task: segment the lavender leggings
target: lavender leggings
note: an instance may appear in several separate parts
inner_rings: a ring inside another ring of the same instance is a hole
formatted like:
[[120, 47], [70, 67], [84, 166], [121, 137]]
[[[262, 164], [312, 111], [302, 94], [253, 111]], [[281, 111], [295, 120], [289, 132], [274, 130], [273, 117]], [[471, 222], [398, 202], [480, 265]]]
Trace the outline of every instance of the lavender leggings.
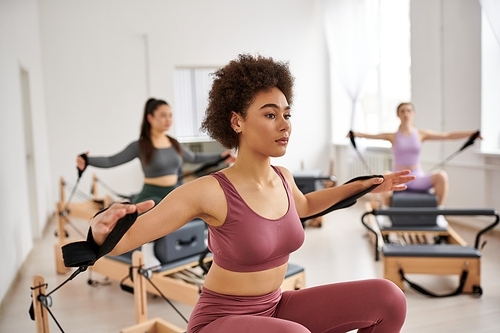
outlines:
[[379, 332], [388, 333], [399, 333], [406, 317], [406, 300], [402, 291], [392, 282], [382, 279], [370, 279], [317, 286], [295, 291], [286, 291], [282, 293], [278, 290], [269, 294], [261, 296], [232, 296], [219, 294], [204, 288], [190, 318], [187, 333], [222, 333], [226, 332], [251, 333], [324, 333], [345, 332], [357, 329], [359, 333]]
[[427, 191], [431, 189], [432, 187], [432, 182], [431, 180], [432, 174], [426, 174], [423, 170], [419, 168], [420, 169], [415, 169], [411, 171], [410, 175], [412, 175], [416, 176], [416, 179], [407, 183], [407, 189], [417, 191]]

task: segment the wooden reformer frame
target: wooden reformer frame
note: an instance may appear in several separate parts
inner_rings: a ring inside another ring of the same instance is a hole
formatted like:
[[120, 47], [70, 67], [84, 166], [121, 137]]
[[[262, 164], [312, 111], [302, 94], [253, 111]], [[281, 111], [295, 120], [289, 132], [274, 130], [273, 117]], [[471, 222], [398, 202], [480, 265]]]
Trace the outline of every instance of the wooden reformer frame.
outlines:
[[[182, 333], [186, 330], [181, 328], [158, 317], [150, 319], [148, 319], [147, 304], [146, 277], [140, 273], [139, 269], [143, 267], [144, 262], [142, 253], [136, 250], [133, 254], [133, 264], [135, 268], [132, 272], [134, 283], [134, 300], [136, 324], [122, 329], [121, 328], [120, 333], [141, 333], [145, 332], [154, 333]], [[38, 275], [34, 275], [32, 282], [33, 313], [36, 329], [36, 333], [50, 333], [49, 322], [49, 317], [47, 309], [42, 302], [46, 292], [46, 286], [44, 278]], [[50, 307], [51, 303], [46, 305]]]
[[[440, 210], [433, 208], [408, 208], [372, 209], [371, 203], [366, 204], [367, 211], [361, 218], [363, 225], [368, 229], [370, 238], [374, 245], [375, 260], [379, 260], [379, 253], [382, 253], [384, 268], [384, 278], [391, 280], [404, 291], [404, 274], [458, 275], [466, 278], [460, 292], [466, 293], [483, 294], [480, 284], [481, 278], [480, 251], [480, 239], [483, 234], [499, 224], [499, 214], [494, 209], [444, 209]], [[392, 227], [387, 229], [379, 225], [376, 216], [406, 216], [410, 214], [435, 216], [440, 215], [467, 216], [495, 216], [495, 221], [488, 225], [477, 233], [474, 246], [470, 246], [450, 225], [445, 228], [433, 228], [416, 226], [408, 226], [400, 229]]]
[[132, 272], [133, 278], [134, 298], [136, 321], [135, 325], [120, 330], [120, 333], [141, 333], [145, 332], [152, 333], [181, 333], [186, 331], [158, 317], [148, 319], [147, 304], [147, 288], [148, 284], [144, 275], [140, 271], [144, 265], [144, 260], [142, 252], [138, 251], [135, 251], [132, 256], [132, 263], [134, 268]]

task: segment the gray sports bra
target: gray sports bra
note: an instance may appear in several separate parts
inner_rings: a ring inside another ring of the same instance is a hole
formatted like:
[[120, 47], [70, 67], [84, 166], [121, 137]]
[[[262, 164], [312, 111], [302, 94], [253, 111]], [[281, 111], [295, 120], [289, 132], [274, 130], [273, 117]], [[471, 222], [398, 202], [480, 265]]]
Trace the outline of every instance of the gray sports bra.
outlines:
[[88, 165], [101, 168], [111, 168], [128, 162], [136, 158], [141, 159], [141, 163], [145, 178], [153, 178], [168, 175], [177, 175], [182, 168], [183, 162], [196, 163], [203, 163], [213, 161], [219, 158], [221, 155], [217, 153], [195, 153], [181, 145], [182, 153], [182, 158], [177, 152], [174, 147], [162, 148], [157, 148], [150, 163], [145, 165], [141, 158], [139, 151], [138, 141], [134, 141], [127, 146], [124, 150], [114, 155], [106, 157], [94, 157], [88, 156], [87, 161]]

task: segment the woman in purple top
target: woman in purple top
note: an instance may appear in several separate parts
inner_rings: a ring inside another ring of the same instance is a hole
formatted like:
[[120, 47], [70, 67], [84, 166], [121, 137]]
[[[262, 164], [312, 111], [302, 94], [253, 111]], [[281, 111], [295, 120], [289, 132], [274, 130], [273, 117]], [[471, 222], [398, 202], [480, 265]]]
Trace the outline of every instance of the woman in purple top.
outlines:
[[[401, 122], [398, 131], [394, 133], [390, 133], [370, 134], [358, 132], [352, 132], [354, 137], [373, 139], [380, 139], [389, 141], [392, 145], [393, 151], [393, 171], [408, 169], [411, 170], [411, 174], [416, 176], [416, 179], [407, 184], [408, 190], [423, 191], [427, 191], [433, 188], [438, 202], [438, 206], [443, 207], [448, 190], [448, 178], [447, 173], [443, 170], [439, 170], [429, 173], [425, 173], [420, 164], [420, 156], [422, 143], [427, 140], [449, 140], [465, 138], [472, 135], [477, 131], [466, 131], [438, 132], [430, 130], [416, 128], [413, 122], [415, 114], [413, 103], [401, 103], [397, 108], [397, 114]], [[391, 193], [385, 193], [383, 197], [386, 206]]]
[[119, 254], [174, 231], [196, 217], [203, 220], [208, 224], [209, 246], [214, 255], [213, 262], [205, 278], [200, 298], [191, 315], [187, 329], [188, 333], [260, 332], [285, 333], [329, 333], [350, 331], [395, 333], [400, 331], [406, 316], [406, 302], [403, 292], [387, 279], [372, 279], [335, 283], [292, 291], [281, 292], [280, 288], [285, 276], [289, 254], [299, 248], [304, 240], [304, 232], [299, 219], [323, 212], [334, 204], [369, 189], [377, 192], [405, 190], [405, 183], [413, 179], [408, 170], [395, 172], [384, 176], [354, 181], [343, 185], [304, 194], [299, 190], [290, 171], [285, 168], [271, 165], [271, 158], [284, 156], [291, 134], [291, 106], [293, 99], [293, 78], [286, 63], [260, 56], [242, 55], [216, 72], [202, 128], [227, 149], [237, 149], [238, 157], [233, 165], [219, 172], [196, 179], [173, 190], [154, 209], [152, 200], [133, 205], [115, 204], [91, 220], [91, 234], [97, 246], [101, 245], [122, 216], [137, 211], [140, 215], [110, 254]]

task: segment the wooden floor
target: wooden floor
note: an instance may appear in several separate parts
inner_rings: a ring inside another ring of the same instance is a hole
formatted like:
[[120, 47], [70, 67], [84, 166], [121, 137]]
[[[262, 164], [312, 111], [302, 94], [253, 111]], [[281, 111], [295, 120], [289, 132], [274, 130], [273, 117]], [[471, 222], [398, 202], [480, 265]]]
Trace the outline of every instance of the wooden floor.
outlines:
[[[322, 228], [306, 228], [306, 241], [302, 248], [292, 254], [290, 261], [305, 268], [307, 286], [350, 280], [382, 276], [382, 262], [374, 262], [373, 248], [366, 237], [366, 231], [359, 220], [365, 208], [360, 202], [353, 207], [329, 214], [325, 219]], [[423, 296], [407, 288], [408, 315], [402, 333], [463, 332], [500, 332], [500, 239], [498, 231], [494, 236], [489, 234], [483, 239], [488, 241], [482, 252], [482, 279], [481, 284], [484, 293], [482, 297], [467, 295], [436, 299]], [[53, 303], [51, 311], [66, 333], [117, 332], [134, 324], [135, 319], [132, 294], [122, 291], [115, 280], [108, 285], [92, 286], [88, 284], [89, 272], [84, 272], [52, 295]], [[31, 301], [31, 282], [34, 275], [42, 275], [48, 284], [47, 291], [51, 291], [70, 275], [56, 275], [54, 258], [55, 225], [49, 225], [43, 238], [37, 242], [33, 251], [20, 271], [17, 278], [0, 308], [0, 332], [36, 332], [35, 323], [30, 320], [28, 313]], [[148, 296], [149, 318], [160, 317], [181, 327], [186, 327], [183, 319], [161, 298]], [[453, 290], [458, 285], [458, 279], [451, 276], [411, 275], [411, 279], [438, 293], [442, 293]], [[469, 244], [474, 244], [474, 235], [469, 228], [453, 226]], [[191, 306], [174, 303], [185, 317], [189, 317]], [[50, 318], [50, 329], [52, 333], [61, 331]], [[85, 221], [75, 220], [72, 224], [85, 229]], [[95, 274], [90, 278], [103, 282], [103, 277]]]

